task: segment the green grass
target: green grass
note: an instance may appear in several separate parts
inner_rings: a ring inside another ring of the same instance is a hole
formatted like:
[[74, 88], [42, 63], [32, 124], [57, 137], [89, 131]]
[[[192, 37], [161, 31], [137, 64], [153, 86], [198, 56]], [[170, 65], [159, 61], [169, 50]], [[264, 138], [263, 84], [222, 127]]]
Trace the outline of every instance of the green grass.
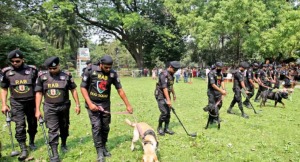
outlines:
[[[275, 109], [272, 104], [275, 102], [268, 103], [261, 114], [254, 114], [253, 110], [244, 108], [250, 119], [243, 119], [236, 104], [233, 110], [237, 115], [226, 114], [226, 111], [233, 97], [232, 87], [232, 83], [225, 84], [229, 93], [224, 99], [223, 106], [221, 110], [221, 117], [223, 120], [219, 131], [216, 124], [210, 126], [208, 130], [203, 129], [206, 124], [208, 115], [201, 109], [206, 105], [208, 101], [206, 93], [207, 87], [207, 83], [201, 79], [194, 79], [194, 84], [189, 84], [181, 82], [174, 86], [177, 96], [177, 101], [173, 105], [178, 115], [185, 126], [190, 133], [198, 132], [198, 136], [195, 138], [188, 137], [174, 115], [172, 113], [170, 126], [172, 130], [176, 132], [174, 136], [167, 135], [159, 138], [160, 145], [158, 151], [158, 157], [161, 162], [187, 162], [210, 161], [300, 161], [300, 145], [299, 96], [300, 98], [299, 89], [295, 89], [293, 96], [294, 101], [284, 100], [288, 108], [283, 108], [280, 103]], [[74, 104], [73, 98], [70, 117], [70, 135], [67, 142], [70, 151], [64, 155], [59, 148], [60, 156], [63, 162], [67, 162], [80, 161], [78, 162], [96, 161], [96, 153], [93, 143], [91, 133], [91, 127], [88, 115], [84, 105], [83, 96], [79, 94], [82, 107], [82, 111], [79, 116], [75, 115]], [[122, 78], [121, 82], [128, 98], [133, 108], [138, 121], [145, 121], [156, 130], [157, 126], [157, 121], [160, 113], [154, 95], [155, 81], [150, 78]], [[119, 162], [123, 161], [130, 162], [141, 161], [143, 151], [140, 143], [136, 144], [138, 150], [131, 152], [130, 146], [133, 133], [133, 129], [129, 126], [125, 124], [124, 119], [127, 118], [133, 121], [131, 115], [118, 115], [112, 114], [111, 130], [109, 135], [108, 148], [112, 154], [112, 158], [107, 158], [107, 162]], [[0, 137], [3, 147], [2, 152], [3, 156], [0, 161], [18, 161], [16, 157], [9, 157], [11, 150], [10, 140], [5, 121], [5, 115], [0, 115]], [[36, 141], [37, 151], [30, 151], [29, 156], [33, 156], [40, 161], [49, 160], [41, 128], [39, 126]], [[112, 112], [126, 111], [125, 105], [117, 106], [117, 103], [123, 103], [121, 99], [113, 87], [111, 99], [111, 108]], [[260, 104], [252, 102], [258, 111]], [[17, 151], [20, 149], [18, 144], [14, 138]], [[80, 80], [76, 79], [79, 91]], [[13, 131], [15, 125], [13, 122]]]

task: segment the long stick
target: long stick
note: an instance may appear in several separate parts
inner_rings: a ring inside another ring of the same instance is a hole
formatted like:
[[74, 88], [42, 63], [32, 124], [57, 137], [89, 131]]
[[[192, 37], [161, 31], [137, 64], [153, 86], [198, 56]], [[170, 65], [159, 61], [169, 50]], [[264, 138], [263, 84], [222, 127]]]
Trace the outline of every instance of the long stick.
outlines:
[[52, 156], [52, 154], [51, 154], [48, 142], [44, 127], [43, 123], [45, 122], [43, 121], [42, 117], [40, 117], [39, 120], [40, 125], [42, 128], [45, 141], [45, 143], [47, 147], [48, 152], [50, 159]]

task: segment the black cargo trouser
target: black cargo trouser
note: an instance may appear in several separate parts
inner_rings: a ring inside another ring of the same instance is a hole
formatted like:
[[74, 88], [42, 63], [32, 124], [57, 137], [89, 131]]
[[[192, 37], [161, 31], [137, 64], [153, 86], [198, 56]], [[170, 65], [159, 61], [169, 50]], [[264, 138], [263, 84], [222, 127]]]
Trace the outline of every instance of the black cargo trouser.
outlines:
[[[92, 133], [93, 137], [94, 145], [96, 148], [103, 148], [108, 140], [108, 135], [110, 130], [110, 126], [109, 125], [111, 122], [111, 114], [107, 114], [99, 111], [92, 111], [86, 106], [92, 127]], [[110, 112], [110, 101], [104, 101], [106, 102], [98, 103], [93, 103], [98, 106], [102, 106], [104, 110]]]
[[243, 111], [242, 101], [241, 90], [239, 89], [233, 89], [234, 95], [234, 97], [230, 105], [230, 107], [234, 107], [235, 103], [238, 103], [238, 106], [241, 111]]
[[157, 99], [158, 106], [161, 113], [159, 118], [159, 122], [161, 123], [163, 122], [168, 123], [170, 122], [171, 114], [170, 115], [171, 109], [167, 104], [165, 100], [166, 99], [158, 99], [157, 97], [156, 101]]
[[253, 97], [255, 92], [254, 87], [251, 86], [247, 87], [247, 88], [250, 93], [246, 95], [249, 97], [245, 99], [244, 103], [247, 105], [251, 104], [250, 103], [250, 99]]
[[67, 103], [56, 105], [58, 104], [53, 104], [44, 102], [44, 112], [45, 122], [48, 129], [49, 140], [49, 144], [52, 145], [58, 145], [59, 143], [59, 135], [62, 139], [66, 139], [69, 135], [69, 123], [70, 125], [69, 118], [70, 108], [71, 104], [70, 101], [65, 102]]
[[12, 121], [14, 121], [16, 124], [15, 130], [16, 130], [15, 138], [16, 138], [18, 142], [25, 142], [26, 140], [26, 123], [25, 118], [26, 116], [28, 126], [28, 130], [27, 131], [29, 135], [29, 136], [34, 137], [37, 132], [37, 120], [35, 116], [35, 108], [36, 108], [34, 99], [26, 101], [18, 101], [12, 98], [10, 98], [11, 111], [11, 115]]

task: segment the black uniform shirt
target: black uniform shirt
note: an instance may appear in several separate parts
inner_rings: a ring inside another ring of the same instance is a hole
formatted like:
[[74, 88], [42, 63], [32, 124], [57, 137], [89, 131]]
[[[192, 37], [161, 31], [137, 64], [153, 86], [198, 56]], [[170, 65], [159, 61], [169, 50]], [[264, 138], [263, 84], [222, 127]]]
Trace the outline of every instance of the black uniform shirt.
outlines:
[[267, 72], [262, 69], [261, 69], [258, 75], [258, 79], [259, 77], [261, 81], [264, 85], [265, 84], [269, 81], [267, 81], [268, 77]]
[[221, 82], [225, 81], [224, 80], [224, 77], [222, 72], [218, 73], [217, 74], [216, 70], [213, 70], [209, 72], [208, 75], [208, 90], [216, 90], [211, 86], [214, 84], [219, 87], [221, 86]]
[[118, 77], [116, 71], [112, 70], [108, 73], [107, 74], [102, 71], [99, 66], [95, 65], [91, 65], [93, 66], [88, 66], [84, 73], [82, 80], [82, 82], [80, 86], [84, 88], [88, 91], [90, 98], [93, 102], [99, 102], [108, 101], [110, 100], [111, 88], [111, 84], [113, 84], [117, 90], [122, 88], [119, 77]]
[[169, 96], [174, 83], [174, 76], [170, 74], [171, 73], [166, 70], [164, 72], [160, 73], [159, 78], [157, 85], [158, 95], [158, 99], [162, 99], [167, 98], [164, 96], [163, 89], [166, 88], [167, 88], [169, 93]]
[[[71, 74], [67, 72], [61, 71], [56, 75], [52, 75], [49, 71], [40, 71], [39, 73], [39, 77], [37, 78], [36, 83], [35, 91], [38, 92], [43, 92], [43, 95], [47, 95], [52, 96], [51, 99], [52, 97], [55, 103], [55, 97], [60, 98], [59, 94], [51, 94], [51, 88], [52, 90], [56, 89], [60, 89], [62, 87], [60, 86], [56, 86], [58, 85], [54, 83], [58, 83], [61, 84], [66, 83], [66, 85], [63, 85], [62, 88], [65, 94], [62, 99], [65, 102], [69, 101], [69, 94], [68, 90], [71, 90], [76, 88], [77, 86], [73, 79]], [[47, 88], [47, 89], [45, 88], [46, 86]], [[48, 85], [43, 85], [46, 84]]]
[[233, 73], [234, 79], [234, 84], [233, 88], [236, 89], [242, 89], [241, 82], [244, 81], [244, 77], [243, 73], [239, 70], [236, 70], [234, 74]]
[[[35, 67], [36, 66], [28, 65], [23, 65], [23, 67], [15, 70], [13, 67], [7, 67], [2, 70], [3, 74], [3, 75], [1, 78], [1, 87], [4, 88], [10, 88], [10, 91], [12, 95], [12, 91], [22, 94], [23, 92], [27, 91], [26, 86], [27, 85], [23, 86], [22, 79], [19, 80], [14, 76], [18, 75], [22, 77], [22, 76], [26, 76], [31, 75], [32, 91], [33, 92], [34, 92], [35, 80], [36, 82], [37, 75], [37, 71]], [[21, 101], [25, 101], [30, 100], [36, 98], [33, 96], [31, 97], [19, 98], [16, 100]], [[19, 85], [19, 86], [13, 85], [11, 85], [11, 82], [13, 82]], [[21, 86], [25, 87], [25, 89], [20, 88], [20, 86]], [[11, 80], [11, 78], [15, 78], [15, 79], [16, 80]], [[11, 95], [12, 98], [15, 98], [13, 97], [15, 96]]]
[[245, 86], [248, 87], [252, 88], [253, 86], [250, 82], [249, 80], [252, 79], [250, 80], [254, 80], [255, 71], [254, 73], [252, 68], [249, 68], [246, 73], [246, 77]]

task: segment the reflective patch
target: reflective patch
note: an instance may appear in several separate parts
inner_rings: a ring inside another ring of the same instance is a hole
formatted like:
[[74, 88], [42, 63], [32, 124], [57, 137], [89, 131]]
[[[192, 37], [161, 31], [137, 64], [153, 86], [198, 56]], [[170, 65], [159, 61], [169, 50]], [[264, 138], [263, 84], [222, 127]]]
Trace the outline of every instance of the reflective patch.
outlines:
[[14, 75], [14, 73], [10, 72], [9, 75], [10, 76]]
[[60, 76], [61, 81], [62, 80], [65, 80], [65, 76]]
[[84, 76], [83, 79], [83, 81], [86, 81], [87, 80], [87, 76]]
[[210, 78], [213, 79], [213, 77]]
[[25, 74], [30, 74], [30, 72], [31, 71], [27, 70], [26, 69]]
[[3, 76], [1, 76], [1, 81], [3, 81]]

